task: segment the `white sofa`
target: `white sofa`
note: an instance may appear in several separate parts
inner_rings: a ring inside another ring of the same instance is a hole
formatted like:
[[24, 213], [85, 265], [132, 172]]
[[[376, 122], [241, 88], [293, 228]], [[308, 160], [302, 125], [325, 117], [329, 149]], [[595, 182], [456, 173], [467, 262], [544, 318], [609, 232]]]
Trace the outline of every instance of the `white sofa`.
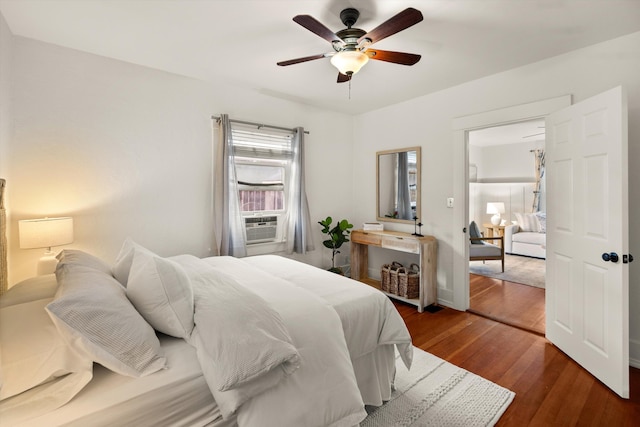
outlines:
[[528, 231], [521, 231], [520, 225], [514, 225], [505, 226], [504, 235], [505, 253], [512, 254], [529, 256], [532, 257], [546, 259], [546, 232]]

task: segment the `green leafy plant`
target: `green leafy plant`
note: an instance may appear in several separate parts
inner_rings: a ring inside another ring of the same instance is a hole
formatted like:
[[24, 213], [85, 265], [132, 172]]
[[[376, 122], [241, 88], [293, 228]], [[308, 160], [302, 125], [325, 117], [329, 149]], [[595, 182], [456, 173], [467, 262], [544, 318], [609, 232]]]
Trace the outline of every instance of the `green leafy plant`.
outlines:
[[333, 220], [329, 215], [325, 220], [317, 222], [323, 227], [322, 233], [327, 234], [329, 238], [323, 241], [323, 245], [332, 251], [332, 267], [328, 270], [342, 275], [342, 270], [338, 267], [335, 266], [335, 258], [336, 254], [340, 253], [339, 249], [344, 243], [349, 241], [348, 236], [353, 225], [349, 223], [346, 219], [339, 221], [336, 225], [332, 227]]

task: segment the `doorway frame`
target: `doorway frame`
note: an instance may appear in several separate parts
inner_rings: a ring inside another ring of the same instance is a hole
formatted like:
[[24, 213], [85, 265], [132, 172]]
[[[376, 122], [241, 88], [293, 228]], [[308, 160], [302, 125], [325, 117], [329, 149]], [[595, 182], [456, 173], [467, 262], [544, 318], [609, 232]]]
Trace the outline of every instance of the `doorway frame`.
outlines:
[[453, 196], [454, 200], [452, 237], [453, 251], [453, 308], [458, 310], [465, 311], [469, 308], [469, 276], [468, 248], [469, 192], [468, 187], [469, 173], [469, 156], [468, 135], [470, 131], [530, 120], [544, 118], [549, 114], [571, 105], [573, 100], [570, 94], [557, 97], [503, 108], [453, 119], [452, 125], [453, 137]]

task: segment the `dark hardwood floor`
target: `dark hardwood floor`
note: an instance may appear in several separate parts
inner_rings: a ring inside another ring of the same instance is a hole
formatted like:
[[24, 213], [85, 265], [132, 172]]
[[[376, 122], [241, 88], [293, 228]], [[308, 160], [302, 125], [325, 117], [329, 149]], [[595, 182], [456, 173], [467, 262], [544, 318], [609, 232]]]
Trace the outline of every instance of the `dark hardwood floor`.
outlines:
[[394, 302], [405, 321], [413, 339], [413, 344], [422, 349], [511, 390], [516, 393], [515, 399], [499, 421], [497, 426], [640, 426], [640, 369], [630, 368], [631, 398], [627, 400], [620, 398], [542, 336], [477, 315], [445, 308], [435, 313], [418, 313], [415, 307], [399, 302]]
[[470, 274], [470, 312], [480, 315], [543, 335], [545, 331], [545, 289], [534, 287], [473, 274]]

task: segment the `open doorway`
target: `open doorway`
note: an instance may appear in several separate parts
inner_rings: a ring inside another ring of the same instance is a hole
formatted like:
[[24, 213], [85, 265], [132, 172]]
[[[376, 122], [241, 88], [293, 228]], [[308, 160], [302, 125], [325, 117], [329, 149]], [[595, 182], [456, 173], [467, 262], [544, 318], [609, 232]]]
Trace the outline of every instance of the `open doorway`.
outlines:
[[[547, 179], [548, 241], [545, 303], [547, 307], [546, 338], [622, 397], [629, 396], [629, 308], [628, 275], [624, 266], [606, 261], [602, 254], [610, 255], [611, 247], [628, 252], [628, 173], [626, 164], [628, 141], [627, 111], [624, 87], [618, 87], [573, 104], [569, 95], [453, 119], [454, 162], [453, 167], [453, 198], [464, 202], [455, 205], [453, 213], [453, 272], [452, 306], [461, 310], [469, 309], [469, 262], [468, 133], [473, 130], [545, 116], [548, 124], [546, 145], [548, 170]], [[591, 167], [585, 181], [585, 165], [592, 166], [594, 157], [598, 159], [598, 167]], [[588, 336], [597, 337], [598, 345], [594, 345], [595, 339], [584, 339]], [[606, 324], [618, 325], [613, 328], [601, 328]], [[594, 268], [581, 268], [587, 265], [598, 265]], [[597, 282], [600, 286], [586, 286]], [[591, 235], [602, 236], [594, 240]]]
[[[544, 118], [515, 123], [474, 130], [468, 133], [469, 180], [468, 185], [470, 234], [473, 238], [473, 229], [481, 234], [481, 240], [472, 240], [470, 246], [469, 311], [539, 333], [544, 335], [546, 222], [546, 198], [544, 168], [545, 130]], [[474, 256], [475, 252], [486, 255]]]

